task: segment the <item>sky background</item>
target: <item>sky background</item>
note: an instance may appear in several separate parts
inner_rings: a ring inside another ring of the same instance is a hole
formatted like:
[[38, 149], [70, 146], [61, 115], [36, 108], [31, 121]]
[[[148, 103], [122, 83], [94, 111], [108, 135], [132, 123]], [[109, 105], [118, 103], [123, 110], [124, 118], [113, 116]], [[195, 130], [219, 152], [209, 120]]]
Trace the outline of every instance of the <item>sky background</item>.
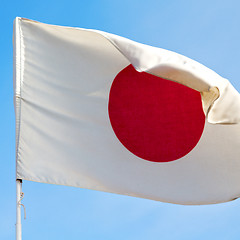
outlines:
[[[46, 23], [58, 25], [97, 29], [123, 36], [139, 42], [174, 51], [180, 53], [200, 62], [226, 78], [240, 91], [240, 81], [238, 76], [240, 63], [239, 59], [240, 53], [240, 33], [239, 29], [240, 17], [239, 11], [240, 1], [223, 1], [215, 0], [187, 1], [167, 0], [130, 1], [124, 0], [119, 1], [95, 0], [82, 1], [62, 0], [20, 1], [0, 0], [0, 95], [0, 166], [1, 172], [0, 179], [1, 185], [0, 208], [0, 239], [7, 240], [14, 239], [15, 235], [15, 122], [13, 100], [12, 67], [12, 35], [13, 21], [16, 16], [28, 18]], [[60, 240], [73, 239], [96, 240], [100, 239], [109, 240], [172, 240], [209, 239], [228, 240], [239, 239], [240, 233], [240, 200], [222, 204], [203, 206], [182, 206], [94, 191], [76, 188], [23, 181], [24, 202], [27, 212], [27, 219], [23, 221], [23, 240], [56, 239]]]

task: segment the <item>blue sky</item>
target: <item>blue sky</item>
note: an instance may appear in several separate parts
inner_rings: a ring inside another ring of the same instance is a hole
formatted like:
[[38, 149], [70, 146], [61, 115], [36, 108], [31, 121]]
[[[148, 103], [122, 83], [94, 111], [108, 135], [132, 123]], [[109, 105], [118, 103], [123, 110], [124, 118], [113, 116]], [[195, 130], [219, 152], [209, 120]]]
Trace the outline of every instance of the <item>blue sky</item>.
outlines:
[[[51, 24], [97, 29], [117, 34], [139, 42], [175, 51], [194, 59], [204, 64], [232, 82], [236, 89], [240, 92], [240, 82], [238, 77], [240, 49], [239, 47], [240, 37], [239, 25], [240, 19], [239, 9], [240, 1], [219, 1], [215, 0], [189, 1], [174, 0], [164, 1], [143, 0], [99, 1], [44, 0], [38, 1], [14, 1], [0, 0], [0, 30], [0, 67], [1, 71], [0, 84], [0, 107], [1, 111], [0, 124], [0, 153], [1, 173], [0, 177], [1, 185], [0, 210], [0, 239], [15, 239], [15, 136], [12, 76], [12, 27], [13, 21], [16, 16], [24, 17]], [[120, 240], [154, 240], [158, 239], [165, 240], [211, 239], [226, 240], [239, 239], [240, 205], [240, 200], [227, 203], [207, 206], [182, 206], [123, 196], [70, 187], [59, 186], [23, 181], [23, 190], [25, 194], [24, 202], [27, 212], [27, 220], [23, 220], [23, 240], [49, 239]]]

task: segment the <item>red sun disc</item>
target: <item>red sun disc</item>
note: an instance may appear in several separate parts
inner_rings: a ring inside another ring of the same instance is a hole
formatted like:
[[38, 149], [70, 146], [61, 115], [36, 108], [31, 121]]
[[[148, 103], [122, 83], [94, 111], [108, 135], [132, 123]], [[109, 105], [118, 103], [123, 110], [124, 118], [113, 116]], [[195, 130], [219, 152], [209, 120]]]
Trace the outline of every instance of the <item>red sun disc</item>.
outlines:
[[115, 78], [112, 84], [109, 97], [109, 116], [112, 127], [118, 139], [130, 152], [143, 159], [155, 162], [169, 162], [181, 158], [190, 152], [197, 144], [203, 132], [205, 121], [205, 116], [202, 107], [201, 97], [200, 93], [183, 85], [143, 72], [137, 72], [131, 64], [120, 72]]

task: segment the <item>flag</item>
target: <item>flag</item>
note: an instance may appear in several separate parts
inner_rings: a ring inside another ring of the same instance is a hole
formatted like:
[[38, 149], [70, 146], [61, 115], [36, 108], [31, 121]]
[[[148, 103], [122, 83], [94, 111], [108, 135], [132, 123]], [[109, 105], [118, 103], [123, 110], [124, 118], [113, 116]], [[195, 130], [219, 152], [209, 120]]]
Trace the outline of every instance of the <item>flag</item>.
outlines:
[[14, 79], [16, 126], [16, 178], [26, 180], [84, 188], [180, 204], [208, 204], [224, 202], [238, 198], [240, 194], [240, 96], [228, 80], [197, 62], [174, 52], [138, 43], [122, 37], [101, 31], [50, 25], [22, 18], [16, 18], [14, 25]]

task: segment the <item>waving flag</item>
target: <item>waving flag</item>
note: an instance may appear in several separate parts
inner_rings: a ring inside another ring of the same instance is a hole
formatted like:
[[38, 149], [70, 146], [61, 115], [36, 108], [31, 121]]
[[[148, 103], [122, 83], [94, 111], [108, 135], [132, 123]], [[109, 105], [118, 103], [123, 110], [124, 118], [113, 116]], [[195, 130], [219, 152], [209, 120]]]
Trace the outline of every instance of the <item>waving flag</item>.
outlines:
[[39, 182], [72, 186], [97, 190], [181, 204], [208, 204], [229, 201], [240, 196], [240, 95], [228, 81], [206, 67], [186, 57], [170, 51], [145, 45], [111, 34], [100, 31], [49, 25], [18, 17], [15, 21], [15, 100], [16, 122], [16, 155], [17, 169], [16, 178]]

